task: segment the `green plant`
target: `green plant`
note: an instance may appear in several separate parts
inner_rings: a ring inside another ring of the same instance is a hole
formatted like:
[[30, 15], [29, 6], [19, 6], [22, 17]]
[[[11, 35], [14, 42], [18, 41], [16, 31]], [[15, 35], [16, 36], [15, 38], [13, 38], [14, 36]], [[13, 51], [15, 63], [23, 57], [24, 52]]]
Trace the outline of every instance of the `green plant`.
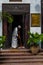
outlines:
[[6, 36], [0, 36], [0, 47], [1, 49], [4, 45], [5, 39], [6, 41]]
[[28, 37], [27, 45], [32, 46], [38, 46], [39, 44], [39, 42], [43, 42], [43, 33], [41, 34], [36, 33], [38, 32], [34, 33], [28, 32], [28, 35], [30, 35], [29, 39]]
[[7, 18], [8, 22], [8, 23], [12, 23], [13, 21], [13, 17], [10, 13], [4, 12], [3, 13], [2, 17], [3, 19]]

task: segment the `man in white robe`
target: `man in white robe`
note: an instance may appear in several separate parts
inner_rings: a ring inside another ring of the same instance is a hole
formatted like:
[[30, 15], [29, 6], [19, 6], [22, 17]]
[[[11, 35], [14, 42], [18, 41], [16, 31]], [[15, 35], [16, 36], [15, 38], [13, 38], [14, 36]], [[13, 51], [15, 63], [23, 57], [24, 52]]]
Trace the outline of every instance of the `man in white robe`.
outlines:
[[13, 32], [12, 39], [12, 46], [11, 44], [12, 48], [17, 48], [18, 46], [17, 42], [18, 43], [17, 35], [18, 37], [18, 29], [19, 28], [15, 27]]

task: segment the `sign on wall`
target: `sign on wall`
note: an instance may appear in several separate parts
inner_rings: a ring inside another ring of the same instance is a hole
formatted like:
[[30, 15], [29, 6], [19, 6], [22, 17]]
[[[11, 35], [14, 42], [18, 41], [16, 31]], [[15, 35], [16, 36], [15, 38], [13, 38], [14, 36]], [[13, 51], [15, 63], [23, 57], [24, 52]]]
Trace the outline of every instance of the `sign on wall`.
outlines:
[[35, 13], [31, 14], [31, 27], [40, 27], [40, 14], [36, 14]]

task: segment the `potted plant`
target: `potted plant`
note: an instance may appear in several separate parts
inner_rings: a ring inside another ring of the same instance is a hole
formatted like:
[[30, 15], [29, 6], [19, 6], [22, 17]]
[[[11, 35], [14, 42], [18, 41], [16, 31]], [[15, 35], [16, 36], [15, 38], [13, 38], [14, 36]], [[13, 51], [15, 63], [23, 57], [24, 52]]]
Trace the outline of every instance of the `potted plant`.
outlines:
[[41, 34], [36, 33], [38, 32], [34, 33], [28, 32], [28, 35], [30, 35], [29, 39], [28, 37], [27, 45], [31, 46], [30, 47], [30, 51], [33, 53], [31, 54], [37, 54], [40, 49], [39, 44], [39, 43], [43, 41], [43, 33]]
[[6, 36], [0, 36], [0, 48], [1, 50], [4, 46], [4, 43], [6, 39]]

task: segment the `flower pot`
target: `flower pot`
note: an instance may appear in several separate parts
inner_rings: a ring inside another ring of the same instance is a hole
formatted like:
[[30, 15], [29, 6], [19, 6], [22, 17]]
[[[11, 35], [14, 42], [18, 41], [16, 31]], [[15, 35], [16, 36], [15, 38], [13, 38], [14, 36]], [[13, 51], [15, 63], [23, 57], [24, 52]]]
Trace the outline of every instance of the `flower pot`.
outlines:
[[33, 53], [31, 54], [37, 54], [38, 53], [40, 49], [39, 46], [33, 46], [29, 48], [31, 49], [29, 50]]

